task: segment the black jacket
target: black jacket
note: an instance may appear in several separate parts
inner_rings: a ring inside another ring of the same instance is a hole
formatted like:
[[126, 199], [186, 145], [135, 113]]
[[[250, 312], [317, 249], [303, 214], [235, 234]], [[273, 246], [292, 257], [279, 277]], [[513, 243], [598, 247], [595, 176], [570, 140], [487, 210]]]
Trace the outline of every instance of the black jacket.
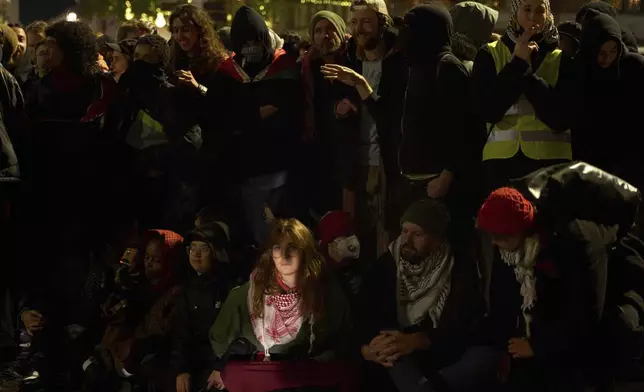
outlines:
[[209, 332], [216, 319], [222, 305], [226, 298], [229, 287], [223, 280], [212, 275], [193, 276], [184, 286], [182, 293], [177, 302], [178, 312], [175, 325], [173, 329], [174, 339], [171, 361], [171, 367], [174, 374], [199, 372], [214, 369], [219, 360], [213, 352], [209, 340]]
[[407, 85], [402, 123], [402, 141], [399, 154], [400, 170], [405, 174], [439, 174], [444, 170], [461, 173], [472, 157], [467, 148], [473, 143], [467, 143], [467, 125], [469, 102], [469, 75], [466, 69], [451, 51], [452, 22], [449, 14], [444, 8], [430, 5], [424, 5], [413, 8], [405, 17], [410, 31], [410, 40], [407, 44], [406, 52], [411, 63]]
[[[392, 181], [399, 177], [400, 173], [397, 158], [401, 137], [401, 122], [408, 72], [407, 62], [398, 47], [398, 32], [392, 28], [385, 31], [383, 36], [385, 56], [382, 61], [382, 73], [379, 88], [376, 92], [379, 98], [377, 100], [372, 97], [367, 98], [364, 102], [370, 114], [376, 123], [381, 156], [388, 181]], [[362, 59], [358, 56], [356, 39], [352, 38], [349, 42], [348, 51], [350, 67], [362, 75]]]
[[[451, 276], [451, 289], [444, 308], [438, 325], [434, 326], [429, 317], [419, 325], [403, 332], [426, 332], [432, 343], [430, 352], [458, 356], [466, 346], [475, 329], [477, 322], [482, 317], [483, 305], [483, 300], [478, 289], [478, 281], [475, 264], [468, 255], [455, 249], [455, 258]], [[396, 262], [390, 251], [381, 256], [364, 277], [356, 311], [359, 328], [359, 344], [367, 344], [383, 330], [401, 330], [397, 315], [397, 269]], [[449, 360], [439, 354], [440, 361]], [[458, 358], [449, 358], [453, 360]]]
[[[232, 76], [235, 82], [231, 89], [232, 97], [234, 122], [231, 126], [232, 135], [227, 155], [234, 164], [229, 166], [230, 170], [239, 169], [242, 178], [254, 177], [289, 169], [293, 164], [292, 152], [297, 150], [304, 127], [303, 94], [299, 67], [294, 58], [287, 56], [282, 49], [273, 50], [270, 45], [270, 37], [265, 23], [258, 13], [246, 6], [242, 6], [235, 15], [231, 29], [231, 38], [235, 47], [235, 56], [224, 61], [220, 67], [220, 71]], [[259, 63], [247, 63], [240, 53], [246, 42], [254, 40], [262, 43], [264, 50], [264, 57]], [[264, 119], [260, 119], [260, 107], [270, 105], [277, 107], [277, 112], [271, 116]]]
[[[628, 142], [634, 140], [632, 131], [635, 124], [629, 115], [614, 115], [618, 113], [638, 113], [641, 109], [641, 103], [636, 99], [628, 98], [615, 100], [608, 97], [625, 97], [636, 96], [644, 87], [644, 57], [638, 54], [628, 52], [620, 39], [621, 32], [619, 24], [608, 15], [591, 12], [595, 15], [586, 18], [580, 44], [580, 51], [577, 57], [579, 63], [579, 76], [573, 110], [575, 120], [573, 124], [573, 144], [575, 159], [581, 159], [619, 176], [639, 187], [644, 186], [644, 172], [640, 149], [637, 143]], [[600, 48], [608, 40], [614, 40], [618, 46], [619, 54], [609, 68], [600, 68], [597, 64], [597, 58]]]

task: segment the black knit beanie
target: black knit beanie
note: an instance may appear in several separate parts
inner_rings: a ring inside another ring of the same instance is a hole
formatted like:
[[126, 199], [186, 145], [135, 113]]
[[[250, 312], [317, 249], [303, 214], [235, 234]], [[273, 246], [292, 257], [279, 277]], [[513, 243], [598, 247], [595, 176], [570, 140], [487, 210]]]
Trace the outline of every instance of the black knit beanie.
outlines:
[[423, 228], [426, 232], [443, 237], [448, 235], [451, 218], [447, 208], [442, 202], [432, 199], [424, 199], [412, 203], [403, 214], [400, 221], [401, 223], [408, 222], [413, 223]]

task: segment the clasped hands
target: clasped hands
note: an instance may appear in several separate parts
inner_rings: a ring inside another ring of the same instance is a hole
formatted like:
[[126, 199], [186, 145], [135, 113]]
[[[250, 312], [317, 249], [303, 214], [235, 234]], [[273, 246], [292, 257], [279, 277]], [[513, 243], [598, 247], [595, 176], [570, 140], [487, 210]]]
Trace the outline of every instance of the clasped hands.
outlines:
[[381, 365], [385, 367], [392, 367], [397, 360], [401, 357], [410, 354], [415, 351], [429, 347], [429, 339], [425, 334], [419, 333], [412, 333], [408, 334], [397, 331], [381, 331], [379, 335], [372, 339], [370, 343], [361, 347], [361, 352], [364, 359]]

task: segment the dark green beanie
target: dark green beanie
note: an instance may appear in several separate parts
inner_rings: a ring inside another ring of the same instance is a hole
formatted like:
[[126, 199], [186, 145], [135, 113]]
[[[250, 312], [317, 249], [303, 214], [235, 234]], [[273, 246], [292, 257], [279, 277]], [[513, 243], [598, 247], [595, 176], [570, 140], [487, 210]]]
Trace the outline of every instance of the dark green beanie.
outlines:
[[442, 237], [447, 236], [449, 229], [451, 219], [447, 208], [442, 202], [432, 199], [424, 199], [412, 203], [403, 214], [400, 221], [401, 225], [405, 222], [413, 223], [423, 228], [427, 232]]
[[345, 21], [340, 16], [333, 12], [324, 10], [315, 14], [312, 18], [310, 24], [309, 32], [311, 41], [313, 41], [314, 37], [314, 30], [317, 23], [322, 19], [327, 19], [333, 24], [337, 31], [339, 35], [342, 42], [346, 41], [345, 40], [346, 30], [347, 30]]

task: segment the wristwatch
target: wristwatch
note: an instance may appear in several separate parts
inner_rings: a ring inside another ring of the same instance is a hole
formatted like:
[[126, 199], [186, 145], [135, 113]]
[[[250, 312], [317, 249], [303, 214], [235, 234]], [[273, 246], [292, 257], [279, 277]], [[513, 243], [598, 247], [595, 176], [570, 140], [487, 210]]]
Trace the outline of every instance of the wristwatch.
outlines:
[[198, 90], [201, 95], [205, 97], [207, 95], [208, 89], [208, 88], [200, 84], [198, 87]]

